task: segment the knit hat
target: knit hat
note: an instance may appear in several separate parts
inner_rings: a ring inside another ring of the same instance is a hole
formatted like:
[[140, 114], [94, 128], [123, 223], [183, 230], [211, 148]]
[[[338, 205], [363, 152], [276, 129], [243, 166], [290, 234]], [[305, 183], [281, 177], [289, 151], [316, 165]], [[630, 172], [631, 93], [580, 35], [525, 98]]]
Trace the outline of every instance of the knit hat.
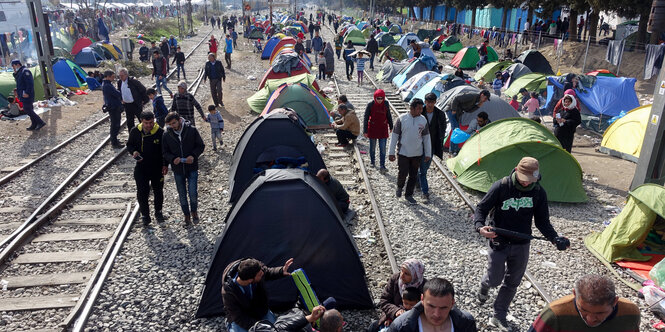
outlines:
[[532, 157], [523, 157], [515, 169], [518, 180], [523, 181], [535, 182], [539, 180], [540, 175], [539, 170], [539, 164], [538, 160]]
[[186, 90], [187, 89], [187, 85], [186, 81], [182, 80], [180, 81], [179, 81], [177, 86], [178, 88], [182, 88]]

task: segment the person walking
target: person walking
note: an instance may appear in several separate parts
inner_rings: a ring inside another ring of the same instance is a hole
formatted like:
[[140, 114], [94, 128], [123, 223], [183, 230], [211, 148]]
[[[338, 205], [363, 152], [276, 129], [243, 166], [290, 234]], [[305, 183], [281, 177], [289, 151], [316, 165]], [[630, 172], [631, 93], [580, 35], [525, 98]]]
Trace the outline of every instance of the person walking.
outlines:
[[380, 171], [383, 172], [387, 171], [385, 163], [386, 151], [386, 145], [389, 134], [393, 129], [393, 122], [388, 103], [386, 99], [384, 90], [379, 89], [374, 92], [373, 99], [366, 107], [364, 115], [363, 128], [364, 136], [370, 140], [370, 154], [371, 166], [375, 168], [375, 153], [377, 142], [379, 146], [380, 166]]
[[137, 189], [137, 199], [142, 217], [142, 221], [145, 226], [149, 225], [151, 221], [149, 205], [149, 199], [150, 189], [152, 188], [154, 198], [155, 218], [159, 223], [164, 222], [165, 218], [162, 211], [164, 196], [163, 192], [164, 178], [168, 171], [168, 165], [163, 157], [162, 146], [162, 139], [164, 132], [161, 126], [155, 122], [155, 117], [153, 112], [145, 111], [140, 114], [140, 124], [130, 130], [128, 141], [126, 143], [129, 154], [137, 161], [134, 170], [134, 177]]
[[[490, 288], [501, 286], [493, 305], [494, 313], [490, 323], [503, 331], [510, 330], [506, 319], [510, 303], [514, 297], [526, 270], [529, 257], [530, 240], [524, 238], [532, 234], [532, 219], [540, 232], [560, 250], [566, 250], [570, 245], [570, 241], [565, 237], [560, 237], [550, 223], [547, 195], [545, 190], [540, 184], [539, 161], [532, 157], [524, 157], [510, 174], [494, 183], [476, 208], [474, 216], [474, 225], [476, 232], [489, 240], [488, 268], [485, 274], [482, 278], [477, 295], [478, 300], [482, 304], [488, 300]], [[496, 229], [503, 229], [522, 234], [525, 237], [512, 237], [498, 233]], [[486, 226], [486, 218], [493, 210], [493, 222]]]
[[322, 38], [321, 37], [319, 33], [320, 32], [316, 32], [314, 37], [313, 37], [311, 42], [311, 46], [315, 54], [318, 54], [323, 51], [323, 47], [324, 47]]
[[575, 133], [577, 126], [581, 124], [581, 117], [580, 112], [577, 106], [577, 100], [573, 95], [567, 94], [562, 98], [563, 110], [555, 114], [554, 129], [554, 133], [564, 149], [570, 153], [571, 153]]
[[169, 59], [170, 55], [170, 49], [169, 45], [168, 40], [164, 38], [161, 42], [160, 47], [161, 52], [162, 56], [165, 59], [167, 66], [166, 74], [168, 71], [170, 71]]
[[[211, 36], [208, 42], [209, 48], [209, 53], [212, 53], [217, 54], [218, 48], [218, 44], [217, 39], [215, 39], [214, 35], [211, 35]], [[228, 35], [227, 36], [228, 38]]]
[[176, 51], [177, 53], [178, 44], [176, 38], [173, 36], [175, 35], [170, 35], [168, 42], [169, 47], [170, 55], [175, 55]]
[[153, 112], [155, 116], [156, 121], [161, 128], [165, 128], [165, 118], [168, 113], [168, 110], [164, 102], [163, 96], [157, 93], [157, 91], [153, 88], [149, 88], [145, 91], [151, 101], [153, 108]]
[[104, 102], [103, 110], [109, 114], [110, 122], [110, 142], [114, 148], [122, 148], [123, 146], [119, 141], [117, 137], [120, 130], [121, 119], [121, 115], [123, 107], [122, 100], [122, 93], [113, 86], [113, 82], [115, 79], [115, 73], [112, 71], [104, 71], [104, 78], [102, 82], [102, 90]]
[[227, 65], [227, 69], [231, 69], [231, 55], [233, 51], [234, 46], [233, 41], [228, 34], [226, 35], [225, 44], [226, 44], [225, 49], [225, 60]]
[[184, 65], [186, 58], [184, 54], [181, 50], [181, 46], [177, 46], [175, 51], [173, 60], [172, 64], [174, 63], [176, 64], [177, 74], [177, 80], [180, 80], [180, 71], [182, 70], [183, 79], [186, 80], [186, 75]]
[[206, 118], [206, 122], [210, 123], [211, 133], [211, 138], [213, 145], [213, 151], [217, 151], [217, 140], [219, 140], [220, 148], [223, 144], [223, 140], [222, 135], [224, 128], [224, 121], [222, 116], [216, 109], [215, 105], [209, 105], [208, 108], [209, 113]]
[[345, 61], [346, 67], [346, 72], [347, 78], [350, 82], [352, 80], [352, 76], [354, 69], [354, 63], [353, 59], [350, 55], [355, 52], [355, 49], [352, 42], [350, 41], [349, 40], [343, 52], [343, 57]]
[[366, 49], [370, 54], [369, 63], [370, 61], [370, 68], [373, 72], [374, 68], [374, 61], [376, 56], [379, 52], [379, 48], [377, 40], [373, 37], [376, 35], [372, 34], [369, 39], [367, 43]]
[[162, 142], [162, 150], [164, 159], [169, 162], [174, 173], [174, 178], [178, 193], [180, 205], [185, 218], [183, 226], [187, 227], [192, 223], [199, 223], [198, 206], [198, 191], [197, 187], [198, 177], [198, 159], [205, 149], [205, 145], [198, 131], [176, 112], [171, 112], [166, 116], [166, 121], [169, 127], [163, 135]]
[[210, 80], [210, 89], [213, 100], [215, 106], [224, 106], [222, 96], [223, 98], [222, 81], [225, 81], [225, 71], [221, 62], [216, 61], [216, 57], [214, 53], [210, 53], [208, 56], [208, 62], [206, 62], [204, 71], [203, 80], [204, 84], [207, 78]]
[[[447, 126], [447, 122], [445, 113], [435, 106], [437, 99], [436, 93], [428, 93], [425, 97], [425, 106], [423, 114], [427, 121], [427, 125], [429, 130], [432, 150], [432, 155], [442, 159], [443, 155], [443, 148]], [[427, 202], [430, 200], [429, 188], [427, 178], [427, 172], [431, 164], [431, 160], [427, 161], [423, 160], [420, 165], [418, 176], [420, 187]]]
[[23, 110], [26, 115], [28, 115], [31, 121], [31, 125], [26, 128], [28, 131], [39, 130], [47, 124], [35, 113], [33, 105], [35, 99], [34, 80], [32, 73], [18, 60], [14, 60], [10, 63], [14, 71], [13, 75], [16, 82], [16, 95], [23, 104]]
[[[418, 171], [422, 162], [429, 162], [431, 159], [431, 142], [427, 120], [422, 114], [424, 103], [420, 98], [415, 98], [411, 100], [409, 113], [404, 114], [399, 117], [396, 122], [391, 137], [389, 153], [389, 160], [394, 162], [396, 159], [395, 153], [397, 152], [399, 157], [398, 166], [398, 174], [396, 196], [400, 198], [408, 175], [408, 183], [406, 184], [405, 199], [411, 204], [418, 204], [412, 196], [416, 185]], [[396, 150], [399, 145], [399, 151]]]
[[[233, 48], [237, 48], [238, 47], [237, 44], [238, 33], [234, 30], [236, 29], [232, 29], [231, 28], [230, 33], [233, 43]], [[230, 67], [229, 68], [230, 70]]]
[[126, 68], [120, 68], [118, 72], [119, 80], [117, 84], [118, 88], [122, 95], [122, 101], [125, 112], [128, 131], [130, 133], [135, 124], [134, 118], [138, 118], [143, 109], [143, 105], [149, 101], [149, 98], [144, 85], [139, 81], [133, 77], [130, 77]]
[[174, 96], [171, 108], [171, 112], [176, 112], [189, 123], [190, 126], [195, 127], [194, 109], [195, 107], [204, 121], [205, 121], [205, 116], [201, 106], [192, 94], [187, 91], [187, 83], [184, 81], [180, 81], [178, 84], [178, 93]]
[[160, 52], [156, 51], [152, 53], [154, 57], [152, 61], [153, 66], [152, 77], [156, 82], [156, 87], [157, 91], [161, 94], [162, 87], [169, 92], [171, 98], [173, 98], [173, 94], [171, 90], [166, 86], [167, 82], [166, 77], [168, 72], [167, 67], [167, 61], [161, 56]]

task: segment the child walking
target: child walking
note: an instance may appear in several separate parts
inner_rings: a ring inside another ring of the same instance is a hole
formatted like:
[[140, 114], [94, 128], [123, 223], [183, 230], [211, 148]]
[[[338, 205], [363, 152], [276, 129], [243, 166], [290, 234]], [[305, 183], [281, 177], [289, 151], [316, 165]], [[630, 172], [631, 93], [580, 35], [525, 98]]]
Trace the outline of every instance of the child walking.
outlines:
[[326, 67], [326, 59], [324, 55], [324, 52], [319, 52], [319, 54], [317, 58], [317, 62], [319, 67], [318, 79], [323, 80], [325, 79]]
[[211, 138], [213, 145], [213, 151], [217, 151], [217, 139], [219, 139], [220, 147], [223, 145], [222, 133], [224, 128], [224, 121], [220, 113], [216, 109], [215, 105], [209, 105], [208, 108], [209, 113], [206, 118], [206, 122], [210, 123], [211, 131]]
[[359, 87], [361, 86], [363, 81], [364, 75], [364, 69], [365, 63], [370, 59], [364, 58], [363, 57], [364, 53], [360, 51], [357, 55], [357, 57], [353, 58], [353, 61], [357, 63], [358, 86]]
[[153, 111], [157, 123], [161, 128], [165, 128], [165, 118], [168, 113], [168, 110], [166, 106], [163, 98], [161, 94], [157, 94], [156, 90], [152, 88], [147, 88], [146, 93], [152, 102], [153, 107]]

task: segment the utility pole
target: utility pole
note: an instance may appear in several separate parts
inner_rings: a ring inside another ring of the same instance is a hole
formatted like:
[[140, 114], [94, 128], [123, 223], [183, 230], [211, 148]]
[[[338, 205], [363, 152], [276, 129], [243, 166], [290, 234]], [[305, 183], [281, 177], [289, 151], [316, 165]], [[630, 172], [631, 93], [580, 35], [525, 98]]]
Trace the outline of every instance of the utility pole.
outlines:
[[271, 29], [273, 25], [273, 0], [268, 0], [269, 8], [269, 18], [270, 24], [269, 29]]
[[207, 11], [207, 0], [204, 0], [204, 22], [206, 26], [208, 24]]
[[52, 68], [53, 45], [50, 34], [50, 28], [48, 22], [48, 17], [46, 13], [43, 13], [41, 0], [26, 0], [29, 14], [35, 48], [37, 53], [39, 66], [46, 98], [51, 98], [57, 96], [57, 92], [54, 75]]
[[187, 19], [189, 26], [189, 34], [191, 37], [194, 33], [193, 30], [193, 26], [192, 9], [193, 11], [191, 0], [187, 0]]
[[183, 29], [182, 22], [181, 11], [180, 0], [176, 0], [177, 16], [178, 25], [179, 33], [179, 38], [182, 40], [184, 38], [183, 33], [184, 27]]

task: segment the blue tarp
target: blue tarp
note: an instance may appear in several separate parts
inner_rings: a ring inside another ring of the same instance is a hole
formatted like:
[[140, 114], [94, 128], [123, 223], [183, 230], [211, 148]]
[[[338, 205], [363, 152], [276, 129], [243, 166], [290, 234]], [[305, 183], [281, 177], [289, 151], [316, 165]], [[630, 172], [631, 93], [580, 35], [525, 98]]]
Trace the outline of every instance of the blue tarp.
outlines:
[[[591, 87], [584, 87], [585, 92], [576, 91], [577, 96], [584, 106], [594, 115], [601, 115], [609, 120], [610, 118], [618, 115], [623, 111], [628, 111], [640, 106], [634, 87], [636, 82], [636, 78], [616, 77], [608, 77], [598, 76], [595, 84]], [[556, 90], [563, 90], [563, 84], [558, 82], [558, 77], [551, 76], [547, 79], [554, 89], [548, 90], [547, 109], [552, 109], [558, 100]]]

